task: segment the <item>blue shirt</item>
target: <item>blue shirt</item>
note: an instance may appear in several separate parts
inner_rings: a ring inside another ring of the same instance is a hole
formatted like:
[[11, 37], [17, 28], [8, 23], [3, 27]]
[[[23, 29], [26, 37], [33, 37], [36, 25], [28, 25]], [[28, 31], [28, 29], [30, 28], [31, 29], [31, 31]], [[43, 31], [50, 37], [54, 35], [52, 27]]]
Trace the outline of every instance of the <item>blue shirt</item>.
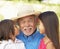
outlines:
[[19, 39], [23, 41], [25, 45], [26, 49], [38, 49], [38, 45], [40, 44], [40, 40], [45, 36], [42, 34], [40, 34], [40, 33], [37, 29], [32, 35], [28, 36], [28, 37], [24, 35], [22, 31], [20, 33], [17, 37]]

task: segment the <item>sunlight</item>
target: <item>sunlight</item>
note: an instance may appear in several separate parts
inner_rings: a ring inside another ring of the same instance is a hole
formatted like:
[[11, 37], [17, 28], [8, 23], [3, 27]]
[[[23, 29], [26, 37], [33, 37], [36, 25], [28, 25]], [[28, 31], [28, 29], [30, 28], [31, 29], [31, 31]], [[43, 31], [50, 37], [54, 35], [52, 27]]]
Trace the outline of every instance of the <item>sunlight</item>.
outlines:
[[43, 2], [50, 3], [60, 4], [60, 0], [43, 0]]
[[16, 16], [16, 11], [17, 13], [16, 8], [13, 6], [14, 5], [9, 2], [8, 2], [6, 3], [0, 8], [0, 12], [4, 17], [4, 19], [9, 19], [13, 17], [14, 16]]

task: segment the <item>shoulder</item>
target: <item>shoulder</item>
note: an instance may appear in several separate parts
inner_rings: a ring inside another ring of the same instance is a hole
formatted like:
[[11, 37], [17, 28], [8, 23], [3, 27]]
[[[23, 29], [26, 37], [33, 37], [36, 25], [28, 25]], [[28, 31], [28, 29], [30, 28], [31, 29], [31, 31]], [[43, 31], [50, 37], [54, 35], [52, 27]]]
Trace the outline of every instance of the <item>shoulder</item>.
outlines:
[[22, 40], [16, 39], [15, 38], [15, 43], [13, 43], [19, 45], [22, 46], [20, 45], [24, 46], [24, 42]]
[[25, 49], [25, 47], [24, 43], [20, 40], [16, 39], [17, 40], [13, 43], [10, 43], [5, 46], [5, 49]]
[[23, 43], [23, 41], [16, 38], [15, 41], [17, 43]]
[[24, 43], [20, 40], [16, 39], [15, 38], [15, 42], [12, 42], [5, 45], [5, 49], [25, 49]]
[[50, 41], [46, 46], [47, 49], [51, 48], [49, 49], [55, 49], [55, 48], [52, 42]]
[[44, 42], [46, 46], [46, 49], [55, 49], [55, 48], [51, 40], [49, 39], [44, 39]]
[[0, 41], [0, 49], [5, 49], [5, 47], [8, 43], [9, 45], [9, 41], [3, 40], [4, 41]]
[[5, 46], [5, 49], [25, 49], [25, 46], [17, 43], [18, 44], [9, 44]]

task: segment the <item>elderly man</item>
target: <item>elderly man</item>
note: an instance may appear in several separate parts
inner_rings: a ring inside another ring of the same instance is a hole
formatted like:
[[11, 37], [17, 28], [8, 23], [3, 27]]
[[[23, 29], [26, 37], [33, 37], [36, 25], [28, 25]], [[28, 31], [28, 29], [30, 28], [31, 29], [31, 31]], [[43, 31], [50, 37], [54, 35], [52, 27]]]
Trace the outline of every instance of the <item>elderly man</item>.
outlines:
[[37, 26], [37, 16], [35, 15], [36, 13], [34, 11], [32, 6], [30, 5], [23, 5], [25, 6], [21, 6], [20, 9], [21, 9], [18, 13], [17, 18], [17, 22], [20, 27], [20, 34], [16, 37], [21, 40], [25, 43], [25, 45], [26, 49], [38, 49], [38, 45], [40, 44], [40, 41], [44, 36], [41, 34], [40, 33], [38, 30], [36, 24]]

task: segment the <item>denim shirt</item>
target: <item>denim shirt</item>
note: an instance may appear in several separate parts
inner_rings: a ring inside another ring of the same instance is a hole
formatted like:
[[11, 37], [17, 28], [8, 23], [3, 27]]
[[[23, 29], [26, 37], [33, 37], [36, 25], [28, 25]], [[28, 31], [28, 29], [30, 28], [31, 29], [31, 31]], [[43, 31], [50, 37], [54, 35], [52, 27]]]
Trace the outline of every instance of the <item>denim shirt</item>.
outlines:
[[38, 47], [40, 43], [40, 41], [44, 36], [45, 35], [41, 34], [40, 33], [37, 29], [32, 35], [28, 36], [28, 37], [24, 35], [22, 31], [20, 33], [17, 37], [19, 39], [23, 41], [25, 45], [26, 49], [38, 49]]

